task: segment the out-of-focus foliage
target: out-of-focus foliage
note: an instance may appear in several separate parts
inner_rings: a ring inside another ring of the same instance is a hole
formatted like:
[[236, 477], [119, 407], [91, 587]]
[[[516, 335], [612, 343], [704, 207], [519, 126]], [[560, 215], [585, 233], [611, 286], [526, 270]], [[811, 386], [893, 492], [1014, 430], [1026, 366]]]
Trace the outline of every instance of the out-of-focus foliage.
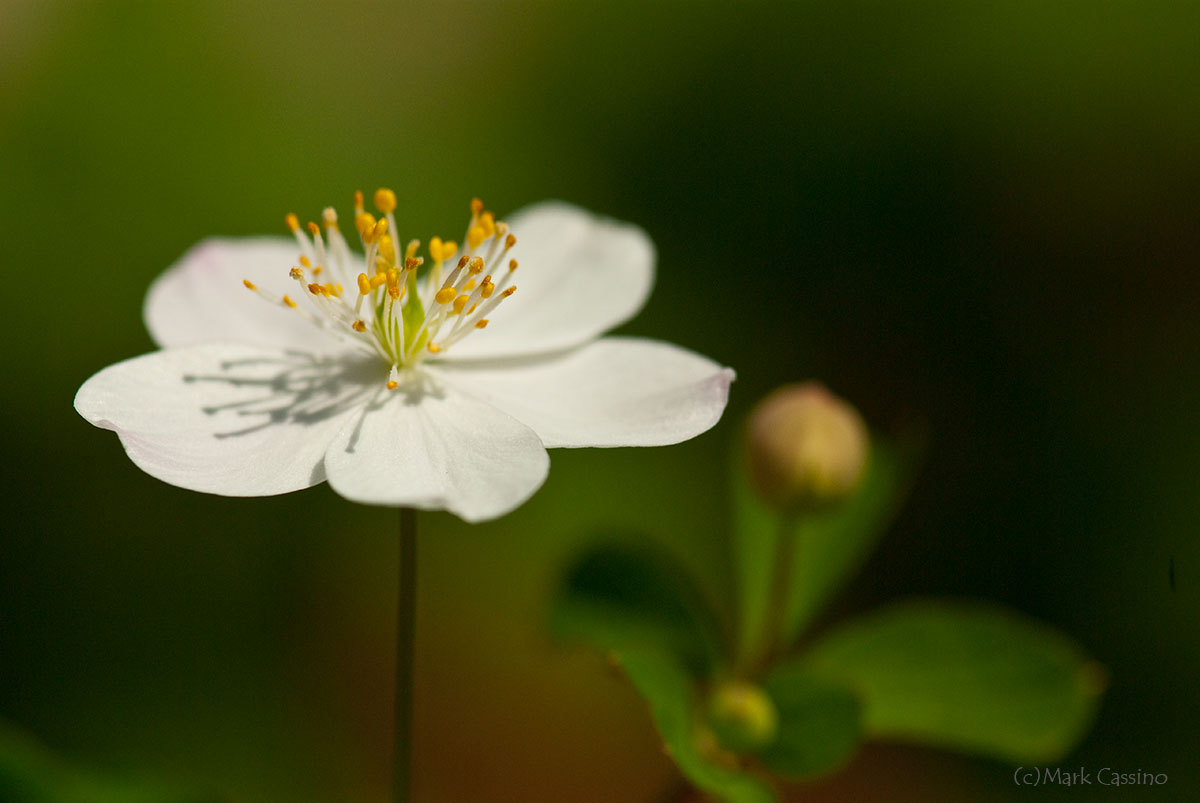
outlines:
[[621, 654], [621, 665], [636, 689], [648, 701], [651, 715], [662, 738], [664, 746], [683, 774], [700, 789], [739, 803], [772, 803], [777, 799], [767, 783], [741, 770], [734, 758], [728, 766], [722, 766], [723, 757], [713, 755], [720, 752], [712, 737], [698, 729], [697, 704], [692, 678], [672, 656], [647, 650], [632, 650]]
[[630, 542], [612, 542], [590, 551], [575, 565], [565, 582], [569, 589], [552, 611], [551, 630], [558, 639], [565, 641], [582, 640], [598, 648], [624, 651], [629, 649], [648, 648], [670, 654], [694, 675], [709, 675], [728, 651], [723, 643], [722, 628], [703, 591], [692, 577], [664, 552]]
[[872, 737], [938, 744], [1022, 762], [1054, 762], [1076, 745], [1091, 722], [1107, 681], [1105, 671], [1062, 635], [1046, 627], [993, 606], [952, 605], [939, 600], [897, 604], [825, 634], [801, 659], [806, 668], [857, 690], [864, 704], [863, 728]]
[[[601, 543], [586, 553], [564, 579], [550, 616], [554, 630], [613, 652], [649, 706], [665, 744], [685, 777], [700, 789], [734, 803], [763, 800], [762, 777], [769, 774], [788, 780], [816, 777], [844, 766], [867, 738], [896, 739], [1018, 761], [1056, 761], [1076, 746], [1090, 725], [1105, 684], [1104, 671], [1061, 633], [998, 608], [944, 600], [905, 603], [853, 620], [797, 649], [796, 636], [821, 603], [849, 579], [904, 498], [915, 454], [876, 438], [870, 465], [853, 492], [831, 508], [803, 511], [762, 501], [743, 478], [733, 480], [734, 520], [728, 546], [740, 564], [738, 573], [740, 610], [723, 616], [740, 627], [723, 653], [708, 662], [696, 660], [698, 649], [715, 642], [703, 637], [720, 615], [687, 600], [701, 597], [688, 571], [665, 556]], [[763, 722], [764, 705], [773, 721]], [[732, 645], [751, 645], [735, 653]]]
[[72, 765], [39, 743], [31, 736], [0, 720], [0, 800], [16, 803], [220, 803], [221, 798], [213, 793], [185, 790], [178, 785], [155, 779], [135, 771], [95, 771]]

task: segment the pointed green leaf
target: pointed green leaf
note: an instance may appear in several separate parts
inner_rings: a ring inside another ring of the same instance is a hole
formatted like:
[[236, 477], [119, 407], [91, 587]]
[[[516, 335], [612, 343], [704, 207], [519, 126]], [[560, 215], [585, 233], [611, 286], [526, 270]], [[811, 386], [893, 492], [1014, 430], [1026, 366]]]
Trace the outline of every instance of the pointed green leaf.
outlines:
[[1105, 684], [1105, 671], [1069, 639], [1046, 626], [994, 606], [937, 601], [913, 601], [895, 605], [836, 630], [816, 644], [802, 659], [811, 670], [855, 688], [863, 698], [865, 729], [870, 736], [924, 743], [1018, 761], [1053, 761], [1070, 751], [1090, 726]]
[[551, 613], [551, 633], [561, 640], [582, 641], [602, 650], [651, 647], [668, 651], [696, 675], [704, 675], [722, 660], [725, 653], [718, 621], [694, 577], [669, 554], [647, 546], [614, 542], [593, 547], [571, 568], [554, 601]]
[[846, 686], [813, 673], [800, 663], [790, 663], [778, 666], [765, 678], [764, 687], [777, 708], [779, 728], [775, 741], [756, 754], [768, 767], [783, 776], [795, 778], [810, 778], [836, 770], [849, 761], [862, 742], [861, 708], [859, 698]]
[[621, 664], [639, 694], [647, 700], [657, 729], [669, 753], [684, 776], [696, 787], [728, 803], [777, 803], [777, 798], [769, 786], [759, 778], [736, 768], [716, 764], [702, 752], [697, 731], [696, 695], [693, 681], [678, 662], [665, 653], [637, 650], [620, 653]]

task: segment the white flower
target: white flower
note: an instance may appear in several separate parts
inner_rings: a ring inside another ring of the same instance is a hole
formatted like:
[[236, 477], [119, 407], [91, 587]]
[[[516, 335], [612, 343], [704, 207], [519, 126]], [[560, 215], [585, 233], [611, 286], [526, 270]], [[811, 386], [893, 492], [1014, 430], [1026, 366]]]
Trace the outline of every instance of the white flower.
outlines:
[[[180, 487], [234, 497], [287, 493], [326, 481], [343, 497], [363, 503], [448, 510], [470, 522], [507, 514], [532, 495], [548, 475], [548, 447], [664, 445], [687, 440], [715, 425], [725, 406], [733, 371], [672, 344], [634, 338], [596, 338], [640, 310], [653, 284], [654, 247], [642, 230], [562, 203], [546, 202], [516, 213], [507, 227], [475, 201], [463, 248], [432, 238], [425, 272], [416, 240], [399, 252], [391, 191], [379, 190], [374, 199], [384, 216], [376, 222], [356, 196], [356, 225], [366, 253], [351, 253], [331, 208], [305, 229], [289, 214], [294, 239], [205, 240], [151, 284], [144, 307], [147, 326], [162, 350], [109, 366], [86, 381], [74, 399], [77, 411], [96, 426], [116, 431], [129, 457], [148, 474]], [[289, 295], [274, 294], [289, 278], [300, 285]]]

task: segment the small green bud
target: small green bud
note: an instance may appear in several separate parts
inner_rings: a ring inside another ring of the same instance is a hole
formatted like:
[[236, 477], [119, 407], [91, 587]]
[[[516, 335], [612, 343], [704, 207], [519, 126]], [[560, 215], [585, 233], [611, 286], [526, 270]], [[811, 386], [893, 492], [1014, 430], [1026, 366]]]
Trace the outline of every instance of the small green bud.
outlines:
[[844, 499], [857, 488], [867, 462], [870, 448], [867, 428], [857, 410], [816, 382], [788, 384], [772, 392], [756, 406], [749, 420], [747, 438], [751, 479], [759, 495], [767, 502], [783, 508], [814, 508]]
[[773, 742], [778, 732], [778, 715], [776, 707], [765, 691], [758, 686], [745, 681], [732, 680], [723, 682], [714, 689], [708, 701], [708, 721], [721, 747], [734, 752], [748, 752], [763, 748]]

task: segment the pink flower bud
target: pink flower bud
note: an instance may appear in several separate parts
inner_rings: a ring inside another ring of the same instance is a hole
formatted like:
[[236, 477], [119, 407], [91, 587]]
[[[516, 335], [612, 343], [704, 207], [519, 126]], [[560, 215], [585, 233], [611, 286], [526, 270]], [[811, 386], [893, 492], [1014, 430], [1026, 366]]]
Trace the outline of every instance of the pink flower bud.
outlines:
[[751, 478], [758, 495], [773, 505], [790, 509], [819, 507], [845, 498], [855, 490], [864, 471], [870, 449], [867, 428], [857, 410], [816, 382], [788, 384], [772, 392], [756, 406], [749, 419], [747, 440]]

